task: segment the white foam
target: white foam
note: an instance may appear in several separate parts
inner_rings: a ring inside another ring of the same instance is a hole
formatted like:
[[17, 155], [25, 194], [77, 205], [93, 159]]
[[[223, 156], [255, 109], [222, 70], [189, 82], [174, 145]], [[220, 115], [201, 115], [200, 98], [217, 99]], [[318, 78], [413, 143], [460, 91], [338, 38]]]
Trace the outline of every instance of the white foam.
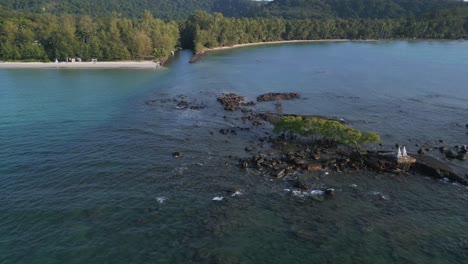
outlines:
[[231, 196], [238, 196], [243, 194], [243, 193], [239, 191], [235, 191]]
[[324, 191], [320, 190], [311, 190], [310, 193], [310, 195], [323, 195], [324, 193]]
[[216, 201], [221, 201], [225, 198], [223, 197], [218, 196], [216, 197], [215, 197], [211, 200]]
[[164, 202], [168, 199], [166, 197], [157, 197], [156, 199], [159, 204], [165, 203]]

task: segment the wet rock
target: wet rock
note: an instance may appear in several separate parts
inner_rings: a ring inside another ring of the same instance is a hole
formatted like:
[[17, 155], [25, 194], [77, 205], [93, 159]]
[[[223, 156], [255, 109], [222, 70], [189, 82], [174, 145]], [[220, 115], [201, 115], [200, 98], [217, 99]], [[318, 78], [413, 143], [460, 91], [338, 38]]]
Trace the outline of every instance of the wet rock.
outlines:
[[329, 188], [325, 190], [324, 193], [326, 195], [331, 196], [335, 196], [335, 189], [331, 188]]
[[239, 191], [235, 188], [228, 188], [226, 191], [227, 193], [231, 195], [236, 193], [237, 192]]
[[203, 58], [204, 54], [205, 54], [203, 50], [202, 52], [197, 53], [193, 56], [192, 57], [190, 61], [188, 62], [191, 63], [195, 63], [199, 61]]
[[246, 147], [245, 148], [246, 153], [247, 152], [250, 152], [254, 149], [252, 147], [248, 146]]
[[244, 97], [240, 96], [237, 95], [233, 93], [229, 93], [219, 97], [217, 99], [224, 107], [225, 110], [230, 111], [234, 111], [238, 109], [244, 102]]
[[286, 173], [285, 169], [281, 169], [283, 170], [279, 170], [276, 174], [276, 178], [281, 178], [285, 176], [285, 171]]
[[185, 109], [189, 108], [189, 103], [186, 101], [179, 101], [177, 104], [177, 108], [180, 109]]
[[445, 146], [441, 146], [443, 147], [439, 147], [439, 151], [442, 153], [444, 153], [448, 151], [448, 148]]
[[295, 164], [300, 165], [304, 165], [305, 164], [305, 160], [301, 158], [295, 158], [294, 161]]
[[446, 158], [451, 159], [453, 159], [457, 158], [458, 154], [459, 153], [454, 152], [456, 151], [450, 150], [446, 152]]
[[322, 165], [319, 163], [310, 163], [312, 164], [308, 164], [307, 167], [307, 171], [311, 172], [320, 171], [322, 169]]
[[172, 155], [173, 157], [178, 158], [182, 156], [182, 153], [177, 151], [175, 152], [173, 152]]
[[319, 160], [320, 159], [320, 155], [315, 153], [313, 154], [311, 154], [311, 158], [314, 160]]
[[467, 154], [468, 150], [467, 146], [465, 145], [464, 145], [460, 148], [459, 153], [460, 154]]
[[425, 154], [426, 150], [425, 152], [425, 149], [421, 148], [418, 150], [418, 154], [422, 155]]
[[456, 158], [459, 160], [463, 161], [467, 159], [467, 155], [462, 153], [459, 153]]
[[281, 100], [287, 100], [296, 99], [300, 97], [301, 96], [297, 93], [266, 93], [268, 94], [263, 94], [257, 97], [257, 101], [260, 102], [272, 101]]
[[229, 132], [229, 130], [227, 129], [220, 129], [219, 132], [224, 135], [228, 134]]
[[301, 190], [307, 190], [308, 188], [308, 187], [305, 183], [300, 180], [296, 180], [298, 181], [295, 181], [293, 187], [294, 187]]
[[253, 101], [247, 101], [249, 102], [244, 102], [240, 104], [243, 106], [254, 106], [257, 104]]
[[417, 158], [416, 163], [414, 168], [418, 173], [436, 178], [438, 179], [447, 178], [453, 181], [466, 185], [468, 185], [468, 180], [464, 177], [454, 172], [449, 166], [438, 160], [434, 158], [427, 156], [421, 156]]

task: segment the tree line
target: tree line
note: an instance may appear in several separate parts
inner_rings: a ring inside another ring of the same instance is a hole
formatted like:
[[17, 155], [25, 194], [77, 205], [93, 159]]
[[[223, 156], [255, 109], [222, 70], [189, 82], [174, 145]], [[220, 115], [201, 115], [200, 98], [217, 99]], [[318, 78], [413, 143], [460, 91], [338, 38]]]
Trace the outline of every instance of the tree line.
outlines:
[[290, 20], [278, 18], [227, 18], [219, 13], [211, 14], [201, 11], [197, 11], [186, 21], [181, 25], [181, 41], [184, 46], [199, 52], [207, 48], [212, 48], [222, 46], [230, 46], [235, 44], [287, 40], [343, 39], [385, 39], [389, 40], [394, 39], [460, 39], [465, 37], [467, 24], [464, 18], [452, 13], [422, 18], [376, 19], [343, 19], [339, 18], [321, 19], [296, 19]]
[[461, 13], [456, 10], [450, 10], [419, 18], [378, 19], [344, 18], [310, 19], [254, 18], [233, 18], [225, 17], [220, 13], [211, 14], [203, 11], [195, 11], [186, 21], [165, 21], [156, 18], [148, 11], [144, 11], [142, 18], [96, 17], [85, 15], [22, 14], [13, 12], [0, 8], [0, 61], [52, 61], [56, 59], [63, 60], [69, 57], [79, 57], [86, 61], [95, 58], [106, 61], [117, 60], [141, 60], [145, 59], [162, 60], [178, 47], [192, 49], [198, 52], [208, 48], [248, 43], [284, 40], [345, 39], [458, 39], [466, 37], [467, 25], [467, 13]]
[[141, 19], [117, 18], [108, 17], [104, 18], [92, 17], [87, 15], [81, 16], [67, 14], [57, 16], [49, 14], [31, 15], [21, 15], [7, 16], [0, 18], [0, 60], [52, 61], [56, 59], [63, 60], [70, 57], [79, 57], [86, 61], [95, 58], [107, 61], [137, 59], [163, 59], [178, 45], [179, 37], [179, 24], [174, 21], [165, 22], [155, 18], [147, 10]]
[[368, 18], [379, 19], [407, 17], [416, 17], [436, 11], [458, 7], [464, 4], [462, 0], [285, 0], [263, 1], [241, 0], [108, 0], [104, 1], [99, 0], [2, 0], [0, 5], [16, 11], [23, 11], [35, 13], [43, 13], [60, 14], [67, 13], [72, 14], [105, 16], [114, 15], [121, 17], [140, 17], [146, 9], [155, 17], [163, 19], [180, 20], [187, 19], [194, 10], [201, 10], [211, 13], [219, 12], [228, 17], [263, 17], [267, 18], [276, 17], [290, 19], [352, 18]]

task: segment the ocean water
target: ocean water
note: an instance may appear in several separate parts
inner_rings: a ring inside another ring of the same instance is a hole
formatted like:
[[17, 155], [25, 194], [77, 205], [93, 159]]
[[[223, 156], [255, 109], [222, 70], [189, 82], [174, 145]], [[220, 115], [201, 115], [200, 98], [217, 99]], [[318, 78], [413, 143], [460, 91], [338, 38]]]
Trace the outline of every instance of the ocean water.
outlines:
[[[332, 116], [345, 119], [355, 128], [376, 131], [382, 136], [384, 148], [390, 148], [397, 143], [406, 144], [410, 153], [418, 150], [417, 144], [440, 144], [439, 139], [449, 146], [468, 143], [468, 74], [468, 42], [449, 42], [305, 43], [265, 46], [210, 52], [198, 63], [189, 65], [190, 51], [180, 51], [163, 70], [0, 70], [0, 263], [465, 263], [468, 258], [468, 188], [456, 184], [440, 182], [429, 178], [359, 172], [347, 174], [330, 172], [300, 176], [312, 186], [336, 188], [336, 197], [322, 201], [310, 196], [298, 197], [284, 190], [292, 187], [290, 182], [272, 179], [257, 172], [238, 168], [238, 158], [247, 157], [244, 147], [253, 143], [256, 137], [270, 131], [270, 127], [222, 135], [218, 129], [244, 127], [240, 113], [226, 113], [215, 98], [222, 93], [234, 92], [252, 100], [264, 92], [300, 92], [301, 100], [283, 102], [281, 112]], [[173, 98], [205, 105], [204, 110], [178, 110]], [[468, 169], [467, 161], [447, 161], [465, 174]], [[260, 103], [255, 107], [262, 111], [277, 111], [273, 103]], [[236, 187], [242, 194], [232, 197], [224, 191]], [[184, 154], [179, 158], [172, 158], [176, 150]], [[224, 197], [223, 201], [212, 201], [217, 196]]]

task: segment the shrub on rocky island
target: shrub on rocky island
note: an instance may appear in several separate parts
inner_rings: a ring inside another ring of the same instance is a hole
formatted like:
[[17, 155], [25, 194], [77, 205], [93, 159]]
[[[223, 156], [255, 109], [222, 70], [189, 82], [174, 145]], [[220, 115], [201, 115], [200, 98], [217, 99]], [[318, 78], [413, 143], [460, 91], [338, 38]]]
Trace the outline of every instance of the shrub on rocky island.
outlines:
[[277, 133], [288, 133], [290, 137], [297, 135], [317, 140], [321, 139], [337, 143], [335, 144], [357, 147], [367, 144], [372, 144], [380, 142], [380, 136], [373, 132], [362, 132], [356, 129], [350, 127], [335, 120], [327, 120], [314, 117], [304, 118], [300, 116], [285, 116], [280, 121], [274, 122], [274, 131]]

